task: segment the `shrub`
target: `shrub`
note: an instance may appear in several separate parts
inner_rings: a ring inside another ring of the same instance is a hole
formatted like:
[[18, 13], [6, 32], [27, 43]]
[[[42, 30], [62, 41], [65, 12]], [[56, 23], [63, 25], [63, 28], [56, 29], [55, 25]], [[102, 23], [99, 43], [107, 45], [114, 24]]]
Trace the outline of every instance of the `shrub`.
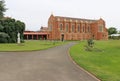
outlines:
[[0, 32], [0, 43], [9, 43], [9, 39], [10, 39], [9, 35], [3, 32]]
[[89, 47], [93, 47], [94, 43], [93, 39], [89, 39], [87, 42]]

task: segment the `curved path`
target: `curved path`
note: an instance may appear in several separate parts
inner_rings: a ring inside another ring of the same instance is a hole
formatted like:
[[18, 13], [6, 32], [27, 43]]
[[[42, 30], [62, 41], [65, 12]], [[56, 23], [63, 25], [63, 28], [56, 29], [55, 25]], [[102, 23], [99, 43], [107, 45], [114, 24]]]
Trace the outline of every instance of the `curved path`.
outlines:
[[75, 43], [68, 43], [70, 44], [55, 47], [50, 49], [41, 51], [27, 52], [0, 52], [0, 81], [98, 81], [98, 80], [82, 70], [75, 65], [70, 59], [68, 55], [68, 51], [69, 47], [70, 47]]

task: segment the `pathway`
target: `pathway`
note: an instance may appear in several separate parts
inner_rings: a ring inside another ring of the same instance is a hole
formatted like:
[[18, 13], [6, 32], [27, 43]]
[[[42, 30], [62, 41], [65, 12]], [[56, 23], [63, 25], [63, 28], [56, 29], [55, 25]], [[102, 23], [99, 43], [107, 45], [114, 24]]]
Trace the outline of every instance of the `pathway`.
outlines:
[[65, 45], [55, 47], [50, 49], [41, 51], [25, 52], [0, 52], [0, 81], [98, 81], [98, 80], [90, 75], [79, 68], [71, 61], [69, 56], [68, 55], [68, 51], [69, 47], [70, 47], [75, 44], [74, 43], [70, 43]]

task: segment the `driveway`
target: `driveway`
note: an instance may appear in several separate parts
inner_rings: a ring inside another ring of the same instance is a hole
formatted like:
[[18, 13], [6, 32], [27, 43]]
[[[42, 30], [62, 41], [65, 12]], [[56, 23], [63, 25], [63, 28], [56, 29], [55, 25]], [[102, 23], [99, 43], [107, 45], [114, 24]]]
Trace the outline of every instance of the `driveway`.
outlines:
[[28, 52], [0, 52], [0, 81], [98, 81], [97, 79], [79, 68], [73, 63], [68, 54], [68, 48], [75, 44], [74, 43], [70, 43], [68, 44], [51, 48], [47, 50], [38, 51]]

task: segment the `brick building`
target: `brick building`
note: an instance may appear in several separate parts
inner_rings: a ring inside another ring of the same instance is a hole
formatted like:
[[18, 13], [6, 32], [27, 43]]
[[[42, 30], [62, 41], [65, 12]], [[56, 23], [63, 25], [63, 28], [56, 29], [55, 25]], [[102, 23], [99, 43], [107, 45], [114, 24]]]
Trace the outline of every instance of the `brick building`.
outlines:
[[48, 38], [46, 39], [53, 40], [86, 40], [92, 38], [96, 40], [107, 40], [108, 38], [108, 33], [105, 25], [105, 21], [101, 18], [97, 20], [88, 19], [74, 18], [68, 17], [54, 16], [53, 14], [49, 17], [48, 22]]

